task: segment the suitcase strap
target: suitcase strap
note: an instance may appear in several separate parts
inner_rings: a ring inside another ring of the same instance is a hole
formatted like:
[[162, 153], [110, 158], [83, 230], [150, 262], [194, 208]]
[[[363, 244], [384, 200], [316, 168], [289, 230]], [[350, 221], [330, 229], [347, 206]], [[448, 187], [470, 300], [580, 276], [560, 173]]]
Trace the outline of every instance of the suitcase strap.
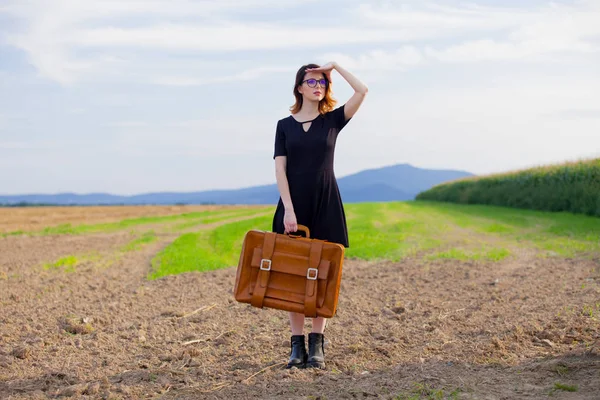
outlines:
[[317, 287], [318, 267], [320, 262], [323, 245], [323, 241], [313, 241], [311, 244], [309, 259], [309, 268], [307, 271], [307, 275], [305, 297], [305, 310], [304, 314], [308, 317], [317, 317], [316, 302], [317, 304]]
[[271, 267], [271, 260], [274, 250], [276, 234], [272, 232], [265, 232], [263, 247], [263, 257], [260, 264], [259, 273], [256, 282], [251, 301], [251, 305], [255, 307], [262, 308], [264, 299], [266, 292], [270, 275]]

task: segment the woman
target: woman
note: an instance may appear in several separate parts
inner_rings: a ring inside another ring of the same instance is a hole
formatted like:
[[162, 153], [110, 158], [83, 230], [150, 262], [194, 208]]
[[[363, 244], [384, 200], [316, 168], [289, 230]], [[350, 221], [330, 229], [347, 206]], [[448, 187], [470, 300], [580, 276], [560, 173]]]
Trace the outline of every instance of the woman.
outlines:
[[[278, 121], [275, 138], [274, 155], [277, 183], [280, 195], [273, 221], [273, 232], [284, 234], [297, 231], [297, 225], [302, 224], [309, 228], [312, 237], [349, 246], [345, 214], [333, 169], [335, 144], [339, 133], [358, 110], [368, 91], [368, 87], [334, 61], [321, 66], [313, 64], [303, 65], [297, 72], [294, 87], [295, 104], [290, 108], [291, 115]], [[312, 320], [312, 330], [308, 337], [309, 350], [307, 355], [303, 331], [305, 315], [298, 313], [290, 313], [291, 337], [291, 352], [287, 368], [304, 367], [325, 368], [324, 350], [323, 346], [326, 318], [319, 317]], [[331, 82], [331, 72], [334, 68], [354, 89], [352, 97], [343, 105], [334, 109], [336, 102], [332, 97]]]

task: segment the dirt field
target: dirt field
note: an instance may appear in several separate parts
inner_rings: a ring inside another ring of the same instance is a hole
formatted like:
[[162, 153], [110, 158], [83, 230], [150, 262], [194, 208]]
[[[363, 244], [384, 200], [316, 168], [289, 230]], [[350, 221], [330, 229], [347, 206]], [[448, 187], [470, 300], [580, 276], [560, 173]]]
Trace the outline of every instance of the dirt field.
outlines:
[[38, 207], [0, 208], [0, 234], [19, 230], [26, 231], [34, 231], [49, 226], [64, 224], [86, 224], [114, 222], [127, 218], [133, 218], [145, 216], [162, 216], [229, 208], [230, 206], [205, 205], [191, 206], [179, 206], [175, 205], [157, 206], [101, 206], [79, 207]]
[[[177, 236], [166, 236], [109, 264], [90, 260], [72, 272], [40, 267], [62, 256], [95, 251], [105, 260], [132, 238], [125, 233], [102, 234], [0, 238], [0, 399], [90, 398], [115, 399], [159, 398], [164, 399], [415, 399], [419, 398], [516, 399], [600, 399], [600, 260], [540, 259], [526, 249], [514, 260], [495, 263], [448, 261], [425, 262], [420, 258], [406, 259], [398, 263], [345, 260], [338, 314], [330, 320], [325, 333], [327, 370], [284, 370], [290, 348], [287, 314], [274, 310], [260, 310], [235, 302], [232, 296], [235, 267], [206, 273], [189, 273], [147, 281], [151, 258]], [[31, 229], [33, 215], [25, 213], [0, 225], [3, 230]], [[142, 214], [121, 209], [118, 216], [103, 210], [95, 221], [117, 220]], [[52, 223], [83, 222], [67, 212], [51, 218]], [[184, 212], [176, 207], [151, 211], [157, 215]], [[561, 389], [555, 384], [576, 386], [576, 393]], [[42, 218], [35, 224], [51, 225], [50, 220]]]

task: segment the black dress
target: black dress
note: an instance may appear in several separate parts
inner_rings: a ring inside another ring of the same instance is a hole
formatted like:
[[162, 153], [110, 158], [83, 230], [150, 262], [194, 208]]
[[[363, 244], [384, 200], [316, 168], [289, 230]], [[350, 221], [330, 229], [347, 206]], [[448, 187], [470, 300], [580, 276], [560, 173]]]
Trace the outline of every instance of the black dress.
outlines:
[[[349, 248], [346, 219], [342, 201], [334, 172], [334, 154], [336, 141], [339, 133], [347, 123], [344, 116], [344, 104], [333, 111], [320, 115], [312, 121], [309, 130], [305, 132], [302, 124], [290, 116], [278, 121], [275, 138], [274, 157], [287, 155], [287, 166], [286, 171], [292, 203], [298, 223], [309, 227], [311, 237], [341, 244]], [[284, 233], [284, 206], [280, 196], [273, 219], [272, 232]]]

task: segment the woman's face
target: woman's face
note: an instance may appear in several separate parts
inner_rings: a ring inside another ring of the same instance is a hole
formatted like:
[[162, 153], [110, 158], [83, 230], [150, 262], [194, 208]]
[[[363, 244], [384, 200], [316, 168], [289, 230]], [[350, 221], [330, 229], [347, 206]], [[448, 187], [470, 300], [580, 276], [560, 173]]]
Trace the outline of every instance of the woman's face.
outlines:
[[304, 81], [299, 88], [299, 92], [303, 95], [305, 99], [312, 101], [318, 102], [322, 100], [325, 96], [327, 88], [326, 80], [323, 74], [319, 72], [309, 72], [305, 74]]

